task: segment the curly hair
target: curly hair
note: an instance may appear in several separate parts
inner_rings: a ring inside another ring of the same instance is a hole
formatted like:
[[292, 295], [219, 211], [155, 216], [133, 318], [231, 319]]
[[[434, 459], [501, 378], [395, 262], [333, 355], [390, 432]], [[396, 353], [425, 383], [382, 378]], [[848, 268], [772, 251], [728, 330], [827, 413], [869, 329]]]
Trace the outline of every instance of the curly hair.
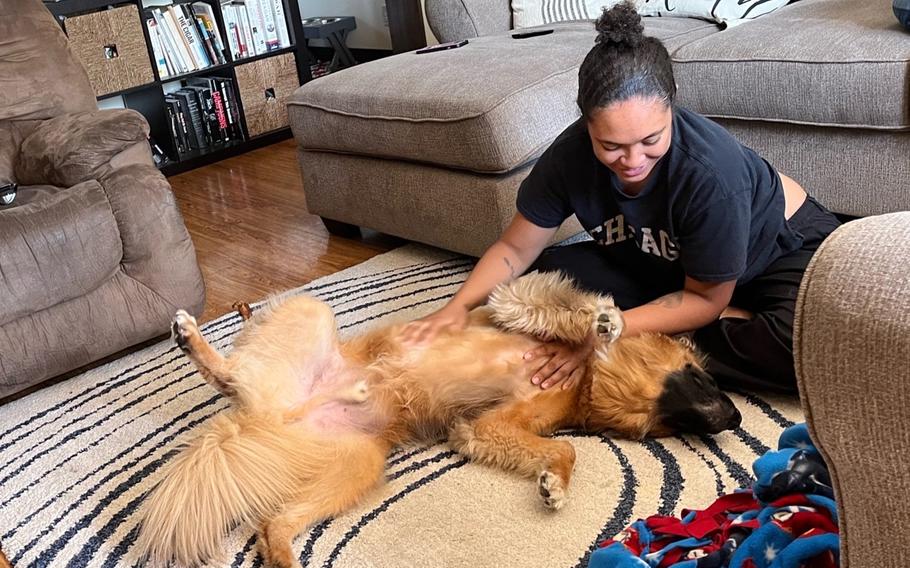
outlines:
[[656, 38], [644, 35], [640, 16], [631, 0], [625, 0], [609, 9], [605, 8], [595, 24], [598, 34], [594, 46], [586, 56], [579, 70], [579, 86], [577, 102], [583, 117], [589, 118], [593, 112], [614, 102], [624, 101], [636, 96], [658, 98], [670, 106], [675, 98], [676, 86], [669, 54], [661, 41]]

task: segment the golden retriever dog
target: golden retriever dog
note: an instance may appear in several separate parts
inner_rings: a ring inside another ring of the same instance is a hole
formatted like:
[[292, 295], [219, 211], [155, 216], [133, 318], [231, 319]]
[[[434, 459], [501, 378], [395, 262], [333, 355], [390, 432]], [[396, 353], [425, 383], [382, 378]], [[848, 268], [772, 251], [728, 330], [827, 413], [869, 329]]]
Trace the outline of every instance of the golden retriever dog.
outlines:
[[[442, 333], [424, 346], [408, 347], [400, 341], [402, 324], [382, 327], [341, 342], [330, 307], [312, 297], [296, 296], [260, 311], [246, 323], [226, 358], [206, 342], [191, 315], [178, 311], [173, 327], [176, 341], [212, 386], [231, 399], [232, 407], [207, 422], [165, 468], [163, 479], [144, 502], [137, 550], [154, 564], [196, 565], [221, 556], [220, 542], [235, 523], [253, 524], [259, 528], [258, 547], [266, 563], [282, 567], [300, 566], [292, 551], [292, 540], [310, 525], [353, 508], [382, 481], [386, 457], [394, 446], [447, 439], [454, 449], [475, 461], [506, 469], [534, 479], [544, 507], [555, 510], [564, 506], [576, 456], [571, 442], [544, 437], [564, 427], [609, 432], [635, 439], [687, 431], [710, 434], [738, 426], [742, 418], [730, 399], [720, 391], [689, 344], [661, 334], [621, 337], [623, 317], [610, 298], [580, 291], [559, 273], [529, 275], [496, 288], [487, 305], [472, 312], [467, 329]], [[598, 343], [586, 364], [585, 377], [570, 388], [542, 389], [529, 381], [534, 371], [522, 357], [544, 341], [557, 340], [577, 344], [593, 338]]]

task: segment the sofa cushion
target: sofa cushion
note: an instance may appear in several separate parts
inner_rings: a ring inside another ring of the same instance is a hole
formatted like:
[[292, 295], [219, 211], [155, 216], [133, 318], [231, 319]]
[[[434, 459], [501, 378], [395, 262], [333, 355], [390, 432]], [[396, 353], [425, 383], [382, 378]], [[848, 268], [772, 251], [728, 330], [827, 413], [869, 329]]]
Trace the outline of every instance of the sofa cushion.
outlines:
[[766, 16], [707, 38], [690, 42], [672, 53], [679, 87], [679, 103], [708, 116], [785, 122], [803, 124], [897, 130], [910, 128], [910, 36], [894, 21], [889, 0], [802, 0]]
[[[350, 68], [305, 84], [290, 98], [289, 109], [292, 129], [301, 148], [410, 160], [491, 173], [507, 172], [537, 157], [561, 130], [577, 118], [577, 69], [595, 39], [592, 23], [557, 24], [553, 34], [518, 40], [506, 34], [476, 38], [462, 48], [423, 55], [406, 53]], [[717, 25], [693, 19], [654, 18], [646, 20], [646, 33], [662, 38], [670, 50], [720, 30]]]
[[97, 288], [117, 270], [123, 253], [117, 224], [104, 191], [98, 181], [90, 180], [67, 189], [44, 186], [21, 186], [13, 208], [0, 209], [0, 283], [0, 325], [85, 294]]

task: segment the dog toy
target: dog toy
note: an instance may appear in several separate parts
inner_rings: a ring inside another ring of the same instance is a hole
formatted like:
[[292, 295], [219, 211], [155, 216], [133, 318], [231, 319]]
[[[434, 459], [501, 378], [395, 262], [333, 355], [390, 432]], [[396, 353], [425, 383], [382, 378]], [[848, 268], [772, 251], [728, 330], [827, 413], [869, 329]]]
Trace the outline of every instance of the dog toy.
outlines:
[[682, 518], [655, 515], [634, 523], [592, 554], [588, 568], [621, 568], [644, 567], [677, 568], [797, 568], [807, 565], [817, 568], [836, 568], [838, 564], [839, 540], [836, 509], [827, 468], [809, 437], [804, 423], [786, 429], [780, 437], [777, 451], [769, 451], [752, 464], [756, 480], [751, 488], [720, 497], [705, 510], [683, 510]]

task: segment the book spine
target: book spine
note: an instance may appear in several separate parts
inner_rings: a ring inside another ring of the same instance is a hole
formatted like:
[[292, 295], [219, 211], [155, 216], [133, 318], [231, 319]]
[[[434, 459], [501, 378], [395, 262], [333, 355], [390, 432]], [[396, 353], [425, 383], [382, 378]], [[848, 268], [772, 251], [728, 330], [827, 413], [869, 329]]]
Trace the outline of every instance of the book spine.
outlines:
[[212, 126], [210, 118], [211, 114], [208, 103], [202, 89], [198, 88], [191, 89], [194, 94], [199, 111], [203, 133], [208, 146], [214, 145], [218, 139], [217, 132], [212, 131]]
[[257, 21], [261, 26], [261, 34], [264, 43], [263, 47], [265, 52], [275, 51], [281, 47], [276, 29], [276, 25], [272, 14], [272, 10], [270, 6], [272, 0], [247, 0], [248, 5], [252, 4], [252, 8], [255, 12]]
[[225, 29], [225, 34], [227, 41], [231, 59], [234, 60], [238, 58], [238, 47], [235, 42], [232, 28], [233, 20], [233, 14], [228, 4], [221, 3], [220, 6]]
[[171, 103], [168, 99], [165, 99], [165, 105], [171, 137], [178, 155], [184, 153], [185, 150], [180, 138], [178, 121]]
[[146, 22], [149, 38], [152, 48], [156, 64], [157, 71], [159, 78], [165, 78], [171, 74], [168, 68], [167, 59], [158, 37], [157, 26], [153, 18], [147, 18]]
[[160, 37], [163, 41], [165, 48], [171, 59], [172, 66], [175, 70], [175, 74], [181, 74], [189, 71], [188, 65], [182, 57], [181, 52], [177, 49], [174, 38], [171, 33], [166, 16], [161, 10], [153, 10], [152, 13], [155, 19]]
[[191, 55], [188, 43], [177, 18], [176, 12], [172, 6], [168, 6], [164, 12], [169, 29], [174, 39], [175, 48], [180, 52], [180, 56], [184, 61], [189, 71], [200, 69], [193, 56]]
[[203, 16], [195, 15], [194, 13], [193, 18], [195, 23], [210, 63], [210, 65], [214, 65], [220, 63], [218, 55], [216, 51], [212, 37], [207, 28]]
[[184, 89], [175, 92], [182, 106], [185, 110], [187, 126], [189, 131], [190, 147], [196, 149], [203, 149], [207, 147], [202, 122], [202, 117], [195, 99], [195, 94]]
[[219, 128], [223, 140], [228, 141], [232, 138], [230, 130], [230, 125], [228, 121], [224, 102], [220, 91], [216, 88], [212, 90], [212, 99]]
[[168, 103], [174, 118], [174, 129], [176, 133], [175, 140], [178, 146], [178, 153], [184, 153], [190, 149], [189, 140], [189, 133], [187, 127], [185, 114], [179, 99], [171, 95], [165, 99]]
[[225, 53], [221, 35], [212, 7], [204, 3], [197, 3], [193, 5], [198, 17], [202, 18], [202, 23], [210, 37], [216, 56], [215, 60], [220, 64], [226, 63]]
[[201, 45], [201, 40], [198, 36], [195, 25], [188, 20], [184, 11], [185, 5], [178, 5], [175, 9], [175, 15], [182, 35], [187, 45], [198, 70], [209, 66], [208, 57]]
[[285, 15], [283, 0], [271, 0], [271, 7], [280, 45], [281, 48], [288, 47], [291, 45], [287, 27], [287, 21]]
[[223, 102], [225, 105], [225, 111], [229, 126], [232, 133], [232, 137], [238, 140], [242, 140], [242, 130], [239, 123], [239, 110], [237, 108], [232, 86], [231, 80], [222, 78], [218, 80]]
[[255, 13], [246, 2], [239, 2], [237, 4], [243, 23], [242, 30], [246, 35], [247, 44], [250, 55], [258, 55], [266, 53], [265, 46], [265, 41], [262, 35], [260, 24], [255, 19]]

